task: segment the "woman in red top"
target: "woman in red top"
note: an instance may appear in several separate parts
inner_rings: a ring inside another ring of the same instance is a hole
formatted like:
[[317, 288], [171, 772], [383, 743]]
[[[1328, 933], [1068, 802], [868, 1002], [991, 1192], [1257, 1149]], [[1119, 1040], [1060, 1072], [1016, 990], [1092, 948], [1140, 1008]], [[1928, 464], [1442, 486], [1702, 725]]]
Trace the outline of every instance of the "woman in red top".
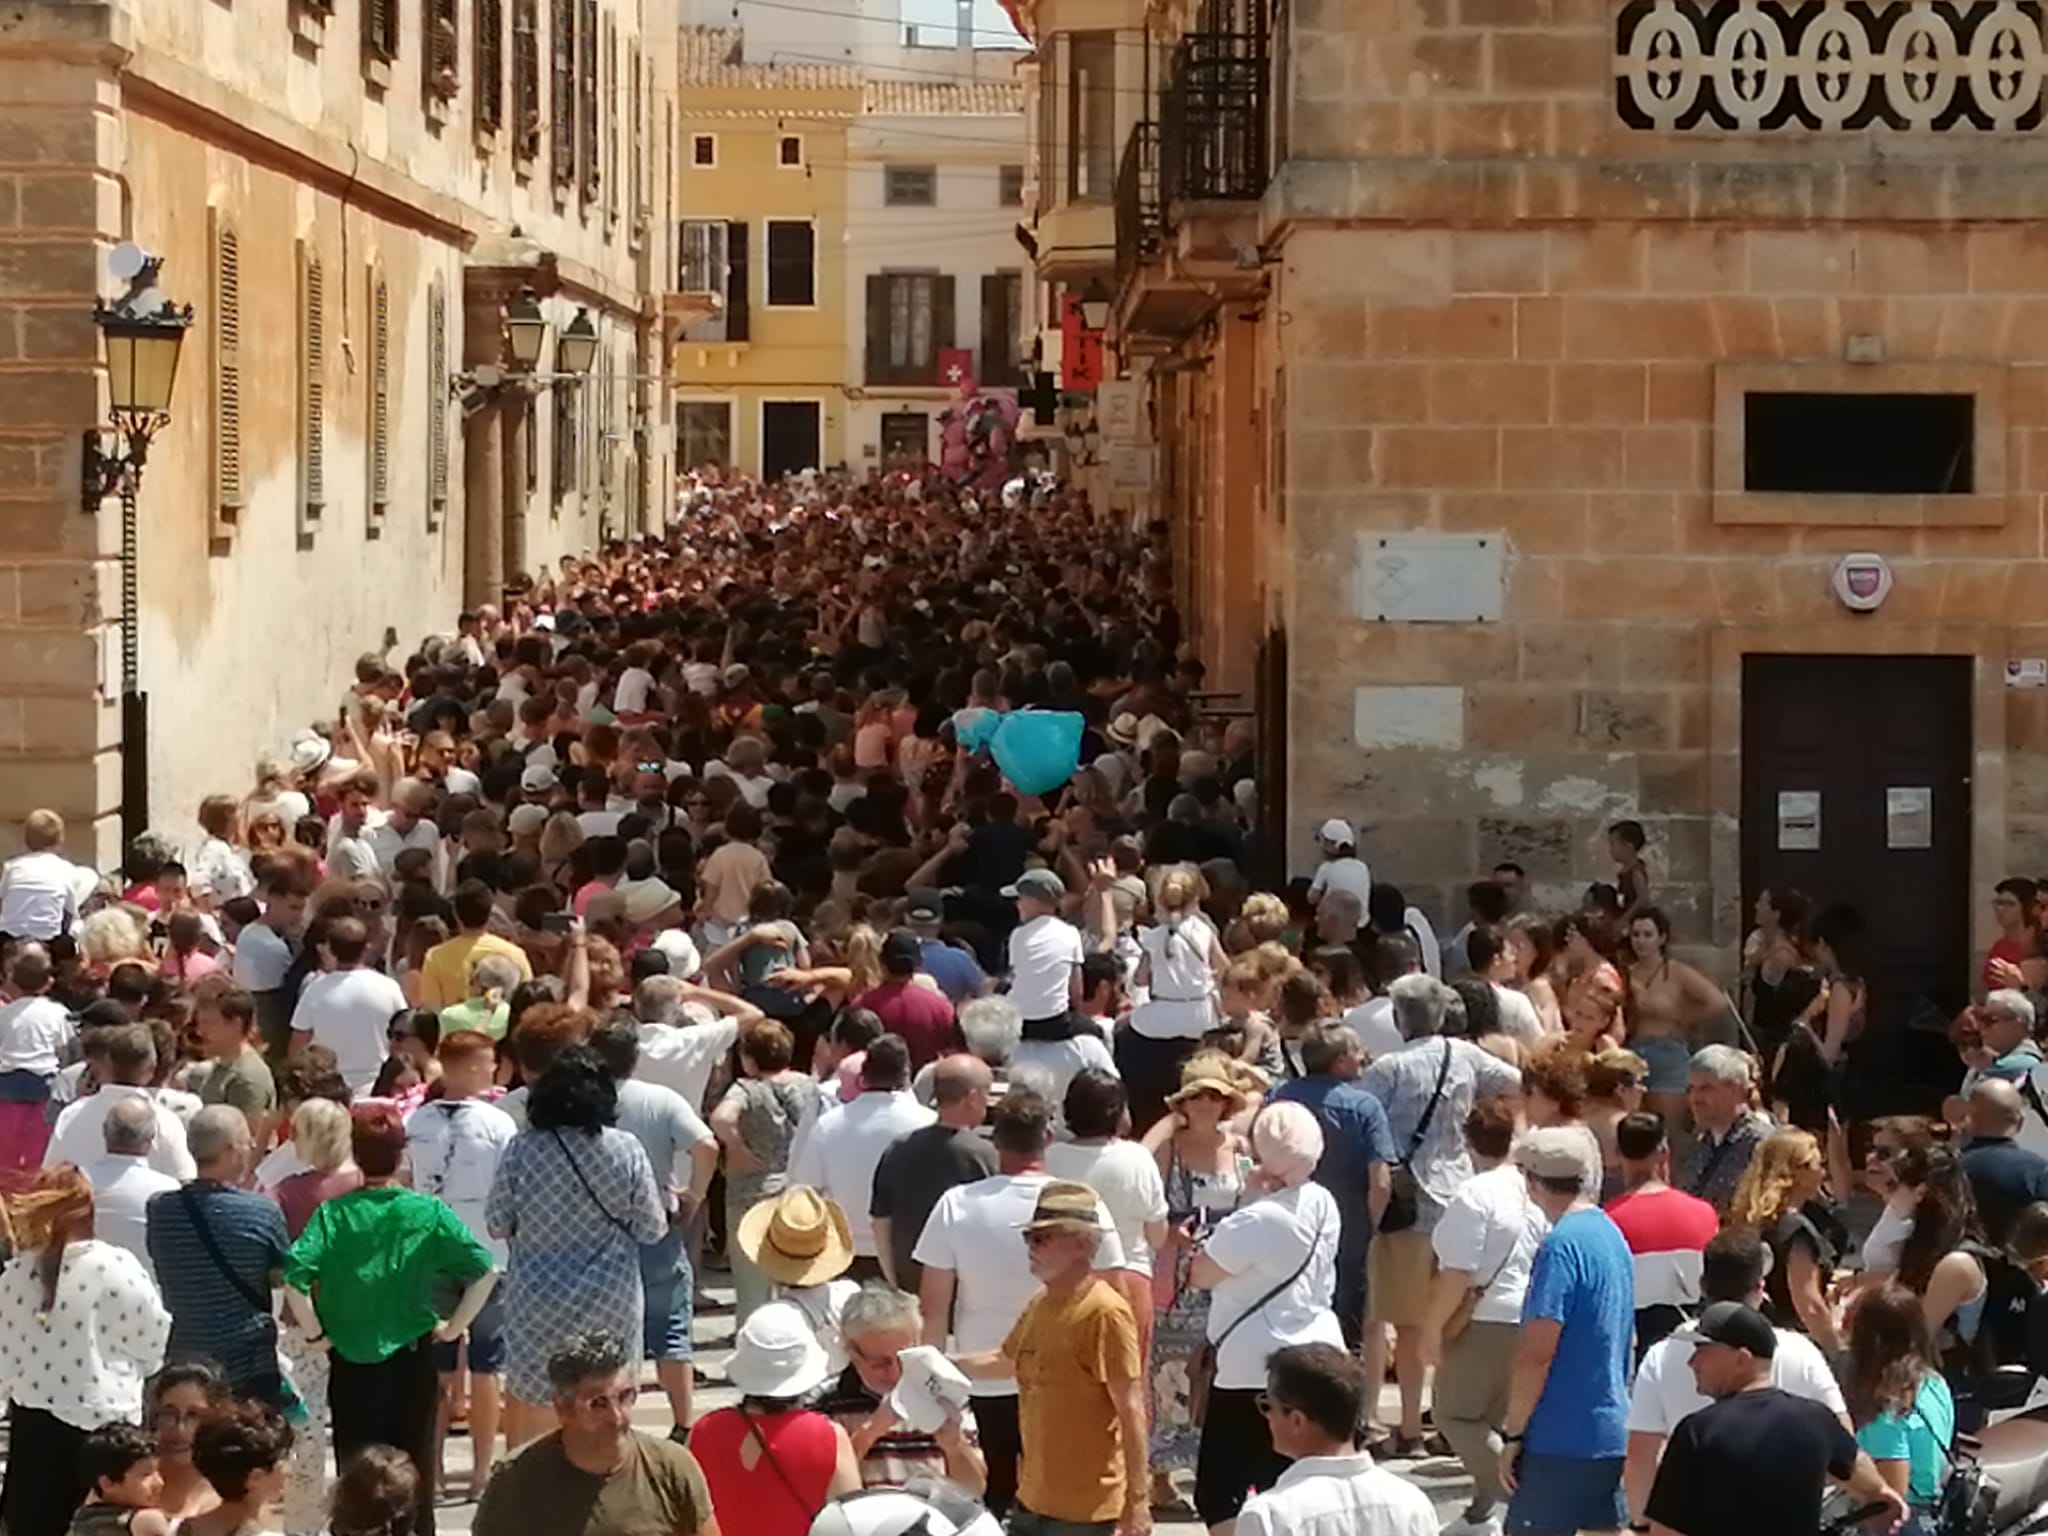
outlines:
[[706, 1415], [692, 1429], [689, 1448], [703, 1470], [715, 1509], [748, 1511], [748, 1536], [807, 1536], [814, 1518], [830, 1500], [861, 1490], [860, 1468], [846, 1431], [826, 1415], [799, 1405], [828, 1378], [827, 1357], [802, 1310], [790, 1302], [770, 1302], [755, 1310], [738, 1332], [727, 1370], [731, 1381], [744, 1395], [740, 1405]]

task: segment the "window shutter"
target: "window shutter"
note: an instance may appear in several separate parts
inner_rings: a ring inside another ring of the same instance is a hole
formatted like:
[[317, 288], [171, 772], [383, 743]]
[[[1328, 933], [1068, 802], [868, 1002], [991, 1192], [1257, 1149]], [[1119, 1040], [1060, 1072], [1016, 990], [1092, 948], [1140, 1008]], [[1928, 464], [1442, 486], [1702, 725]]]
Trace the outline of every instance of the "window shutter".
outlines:
[[600, 162], [598, 94], [600, 88], [599, 75], [598, 0], [583, 0], [581, 25], [578, 39], [577, 92], [581, 120], [579, 137], [581, 176], [580, 196], [585, 205], [594, 202], [598, 194], [601, 172]]
[[647, 234], [648, 202], [646, 180], [646, 100], [643, 62], [639, 45], [635, 42], [629, 49], [630, 86], [629, 173], [631, 188], [631, 235], [636, 240]]
[[242, 451], [241, 406], [239, 270], [239, 235], [217, 208], [211, 212], [214, 223], [213, 392], [214, 418], [213, 464], [214, 502], [224, 521], [230, 521], [245, 504]]
[[931, 378], [937, 379], [937, 355], [940, 350], [955, 348], [956, 342], [955, 300], [955, 278], [951, 275], [939, 275], [933, 281], [934, 291], [933, 302]]
[[476, 31], [475, 55], [476, 89], [474, 108], [476, 128], [482, 132], [496, 132], [503, 124], [504, 61], [503, 46], [503, 0], [476, 0], [474, 20]]
[[615, 21], [608, 17], [605, 22], [604, 49], [605, 110], [604, 125], [605, 158], [603, 186], [605, 213], [608, 224], [617, 224], [620, 212], [619, 146], [620, 136], [620, 103], [624, 96], [619, 78], [617, 29]]
[[426, 97], [432, 100], [451, 101], [458, 95], [460, 76], [459, 0], [421, 0], [423, 86]]
[[447, 306], [445, 292], [438, 278], [429, 289], [427, 336], [427, 413], [428, 417], [427, 518], [429, 530], [439, 529], [448, 498], [449, 445], [448, 440], [449, 383]]
[[727, 224], [726, 340], [734, 342], [748, 341], [750, 337], [750, 316], [749, 225], [743, 221], [734, 221]]
[[552, 0], [551, 68], [552, 72], [552, 175], [557, 186], [568, 187], [575, 179], [576, 164], [575, 19], [574, 10], [577, 0]]
[[530, 161], [538, 157], [542, 136], [542, 104], [538, 0], [514, 0], [513, 114], [515, 158]]
[[324, 275], [321, 261], [308, 244], [301, 242], [301, 503], [306, 524], [317, 524], [326, 501], [324, 468]]
[[999, 274], [983, 274], [980, 278], [980, 335], [976, 379], [983, 385], [1006, 382], [1008, 349], [1005, 337], [1012, 324], [1008, 311], [1009, 286], [1007, 276]]
[[389, 387], [390, 370], [390, 308], [388, 283], [380, 273], [372, 273], [369, 449], [370, 453], [369, 498], [373, 534], [387, 510], [390, 497]]
[[893, 382], [889, 347], [890, 329], [891, 280], [888, 275], [876, 273], [865, 278], [865, 374], [869, 383]]
[[387, 62], [395, 58], [398, 51], [398, 16], [399, 0], [361, 0], [364, 51], [370, 57]]

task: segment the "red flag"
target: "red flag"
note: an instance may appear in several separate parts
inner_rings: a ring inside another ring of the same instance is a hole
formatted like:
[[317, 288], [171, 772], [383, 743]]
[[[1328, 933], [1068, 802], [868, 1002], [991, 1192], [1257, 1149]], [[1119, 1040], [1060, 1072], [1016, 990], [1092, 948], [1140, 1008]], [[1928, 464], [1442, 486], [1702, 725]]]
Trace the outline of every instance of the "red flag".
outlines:
[[970, 348], [939, 348], [936, 357], [938, 382], [944, 387], [956, 390], [974, 385], [974, 354]]

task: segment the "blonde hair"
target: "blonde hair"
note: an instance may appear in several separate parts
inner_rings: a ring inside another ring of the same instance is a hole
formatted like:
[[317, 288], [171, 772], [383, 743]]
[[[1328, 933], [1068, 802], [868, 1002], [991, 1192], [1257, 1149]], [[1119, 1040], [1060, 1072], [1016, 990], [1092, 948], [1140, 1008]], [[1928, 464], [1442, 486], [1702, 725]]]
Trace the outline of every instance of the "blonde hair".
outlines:
[[135, 910], [122, 904], [103, 908], [87, 916], [81, 925], [79, 937], [80, 952], [90, 963], [104, 972], [119, 963], [130, 960], [148, 963], [152, 958], [145, 924], [135, 916]]
[[858, 923], [851, 928], [847, 935], [844, 948], [844, 958], [851, 977], [847, 996], [849, 1001], [880, 985], [883, 975], [880, 956], [882, 939], [878, 931], [867, 923]]
[[1729, 1224], [1766, 1231], [1786, 1212], [1789, 1193], [1797, 1181], [1801, 1164], [1820, 1154], [1819, 1142], [1809, 1133], [1796, 1129], [1782, 1129], [1765, 1138], [1758, 1146], [1734, 1194], [1729, 1210]]
[[30, 812], [23, 822], [23, 842], [30, 851], [45, 851], [62, 847], [66, 830], [63, 818], [55, 810], [37, 809]]
[[549, 817], [541, 832], [538, 847], [539, 855], [544, 866], [554, 866], [566, 861], [584, 841], [584, 835], [575, 817], [564, 811], [557, 811]]
[[1279, 982], [1300, 967], [1297, 959], [1278, 943], [1269, 942], [1260, 944], [1239, 959], [1264, 982]]
[[9, 1203], [10, 1223], [17, 1253], [35, 1255], [35, 1271], [42, 1287], [41, 1309], [47, 1313], [54, 1305], [65, 1246], [91, 1239], [94, 1231], [94, 1205], [92, 1185], [74, 1164], [61, 1163], [41, 1171], [31, 1186]]
[[321, 1173], [331, 1173], [342, 1167], [350, 1158], [352, 1150], [352, 1124], [349, 1110], [328, 1098], [313, 1098], [300, 1103], [291, 1116], [291, 1142], [299, 1156], [314, 1170]]
[[1280, 896], [1267, 892], [1257, 892], [1246, 898], [1240, 912], [1241, 921], [1255, 946], [1277, 941], [1289, 926], [1290, 916], [1286, 903]]

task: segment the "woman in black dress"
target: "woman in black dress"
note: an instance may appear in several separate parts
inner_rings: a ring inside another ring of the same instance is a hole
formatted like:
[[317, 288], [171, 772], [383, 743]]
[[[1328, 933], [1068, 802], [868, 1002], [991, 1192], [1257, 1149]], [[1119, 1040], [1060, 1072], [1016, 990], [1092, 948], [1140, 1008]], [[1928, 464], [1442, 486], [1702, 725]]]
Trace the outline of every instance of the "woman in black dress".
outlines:
[[1789, 1005], [1782, 989], [1790, 972], [1808, 963], [1804, 931], [1808, 912], [1806, 898], [1794, 888], [1760, 890], [1753, 911], [1756, 925], [1744, 943], [1741, 989], [1747, 1020], [1760, 1049], [1769, 1057], [1786, 1038], [1802, 1007]]
[[1829, 1111], [1836, 1106], [1835, 1071], [1826, 1058], [1817, 1026], [1827, 1007], [1827, 987], [1818, 969], [1801, 965], [1785, 973], [1774, 989], [1774, 997], [1788, 1008], [1786, 1030], [1769, 1059], [1767, 1098], [1779, 1123], [1795, 1127], [1824, 1140], [1829, 1132]]
[[1765, 1312], [1776, 1327], [1808, 1334], [1830, 1356], [1841, 1352], [1843, 1340], [1825, 1291], [1838, 1254], [1825, 1229], [1830, 1224], [1820, 1197], [1826, 1181], [1826, 1163], [1819, 1140], [1803, 1130], [1786, 1129], [1774, 1133], [1759, 1144], [1730, 1204], [1729, 1226], [1747, 1226], [1760, 1234], [1771, 1251], [1773, 1264], [1766, 1278]]

